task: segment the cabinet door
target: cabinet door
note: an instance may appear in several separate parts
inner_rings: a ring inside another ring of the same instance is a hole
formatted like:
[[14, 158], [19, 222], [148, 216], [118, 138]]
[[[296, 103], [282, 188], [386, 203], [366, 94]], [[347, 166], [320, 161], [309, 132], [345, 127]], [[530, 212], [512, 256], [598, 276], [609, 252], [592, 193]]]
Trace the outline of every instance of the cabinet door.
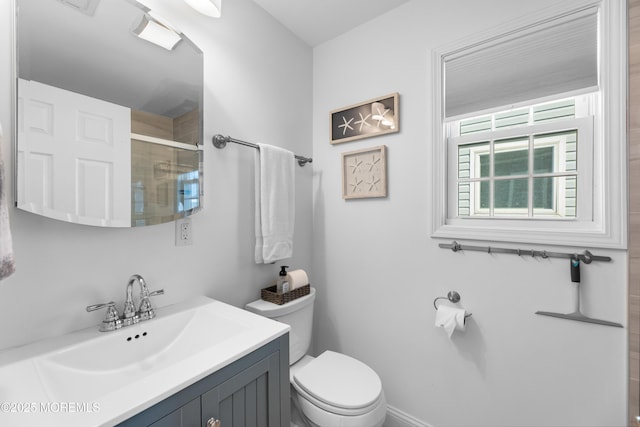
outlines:
[[216, 387], [202, 395], [202, 421], [204, 426], [211, 417], [221, 421], [221, 427], [273, 427], [280, 426], [280, 391], [279, 354], [275, 353], [269, 357], [260, 361]]
[[159, 420], [151, 424], [149, 427], [199, 427], [201, 418], [200, 398], [196, 398], [187, 404]]

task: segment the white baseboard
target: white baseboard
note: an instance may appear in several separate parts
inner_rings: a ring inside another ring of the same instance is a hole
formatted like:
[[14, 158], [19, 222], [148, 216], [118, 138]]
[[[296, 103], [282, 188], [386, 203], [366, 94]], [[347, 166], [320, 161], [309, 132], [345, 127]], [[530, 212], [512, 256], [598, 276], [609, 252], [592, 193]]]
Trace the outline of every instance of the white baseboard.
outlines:
[[387, 406], [387, 415], [385, 420], [384, 427], [434, 427], [392, 406]]

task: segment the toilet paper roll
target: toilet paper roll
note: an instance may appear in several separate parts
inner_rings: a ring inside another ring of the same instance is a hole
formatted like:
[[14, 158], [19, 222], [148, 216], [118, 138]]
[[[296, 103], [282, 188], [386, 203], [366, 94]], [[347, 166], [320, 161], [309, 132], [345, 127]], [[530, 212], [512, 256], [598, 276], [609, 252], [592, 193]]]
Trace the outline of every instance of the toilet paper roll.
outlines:
[[440, 304], [437, 309], [435, 322], [435, 326], [444, 328], [449, 338], [451, 338], [454, 331], [456, 330], [461, 331], [465, 331], [465, 320], [466, 310], [462, 308], [458, 308]]
[[309, 281], [307, 273], [303, 269], [299, 269], [288, 272], [287, 276], [287, 280], [289, 283], [289, 289], [290, 291], [299, 287], [309, 284]]

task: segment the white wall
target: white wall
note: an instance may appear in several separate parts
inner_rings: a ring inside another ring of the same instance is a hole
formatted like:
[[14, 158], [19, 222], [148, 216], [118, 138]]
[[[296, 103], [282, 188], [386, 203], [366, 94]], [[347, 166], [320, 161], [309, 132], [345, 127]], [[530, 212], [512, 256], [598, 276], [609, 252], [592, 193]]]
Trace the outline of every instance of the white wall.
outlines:
[[[437, 247], [442, 241], [429, 238], [432, 206], [429, 193], [432, 116], [430, 50], [554, 4], [554, 0], [525, 1], [499, 0], [414, 0], [377, 19], [314, 49], [313, 133], [314, 175], [314, 211], [313, 280], [319, 292], [316, 309], [316, 349], [335, 349], [365, 361], [380, 374], [390, 405], [434, 426], [626, 426], [626, 330], [535, 315], [536, 310], [566, 312], [574, 311], [568, 260], [520, 258], [512, 255], [489, 255], [477, 252], [455, 253]], [[330, 146], [328, 111], [398, 91], [400, 95], [400, 133]], [[613, 263], [582, 264], [583, 311], [592, 316], [626, 324], [626, 251], [594, 249], [594, 253], [613, 256]], [[388, 198], [344, 201], [341, 197], [340, 153], [385, 144], [388, 148]], [[474, 313], [465, 332], [448, 339], [442, 329], [435, 329], [433, 298], [446, 295], [449, 290], [457, 290], [462, 295], [462, 305]], [[584, 248], [538, 247], [542, 249], [573, 252]]]
[[[430, 49], [554, 3], [550, 0], [531, 2], [507, 0], [416, 0], [312, 51], [284, 30], [250, 0], [226, 1], [221, 20], [206, 19], [183, 7], [181, 1], [146, 0], [170, 9], [175, 21], [205, 52], [205, 140], [217, 132], [252, 141], [276, 144], [314, 158], [313, 167], [296, 168], [297, 202], [295, 257], [287, 264], [307, 269], [317, 290], [316, 349], [336, 349], [360, 358], [380, 372], [390, 405], [435, 426], [566, 425], [612, 426], [625, 424], [626, 386], [626, 330], [535, 316], [535, 310], [572, 311], [571, 288], [567, 262], [475, 253], [456, 254], [437, 248], [439, 242], [428, 237], [432, 203], [429, 199], [431, 106], [430, 91]], [[258, 290], [277, 274], [278, 266], [256, 266], [253, 262], [253, 150], [232, 145], [221, 151], [205, 143], [205, 210], [192, 218], [196, 241], [192, 247], [174, 247], [174, 225], [168, 224], [136, 229], [108, 230], [61, 223], [12, 209], [11, 222], [19, 271], [0, 285], [0, 349], [99, 323], [102, 314], [84, 312], [85, 305], [114, 299], [121, 304], [128, 276], [140, 272], [154, 289], [163, 287], [167, 294], [155, 300], [160, 306], [202, 293], [239, 306], [259, 296]], [[333, 146], [329, 144], [328, 111], [395, 91], [401, 94], [401, 133]], [[611, 264], [595, 263], [583, 268], [583, 309], [589, 315], [626, 324], [626, 252], [594, 249], [615, 259]], [[340, 189], [340, 153], [383, 144], [388, 146], [389, 198], [343, 202]], [[11, 159], [10, 2], [0, 2], [0, 119], [6, 133], [1, 145], [5, 159]], [[463, 305], [474, 313], [466, 332], [450, 341], [434, 326], [433, 299], [453, 289], [461, 292]], [[545, 248], [570, 251], [576, 248]]]
[[[203, 294], [240, 306], [259, 297], [259, 289], [269, 284], [279, 270], [277, 265], [256, 265], [253, 260], [254, 229], [253, 210], [253, 149], [231, 144], [223, 150], [216, 149], [210, 142], [212, 135], [220, 133], [241, 139], [278, 145], [304, 155], [311, 155], [312, 50], [288, 32], [251, 0], [226, 1], [222, 19], [210, 19], [198, 14], [181, 1], [147, 0], [146, 4], [158, 6], [161, 15], [167, 16], [205, 52], [204, 211], [193, 216], [194, 244], [188, 247], [174, 247], [174, 224], [168, 224], [132, 229], [101, 229], [58, 222], [13, 209], [10, 215], [18, 271], [0, 284], [0, 349], [15, 346], [40, 338], [99, 324], [105, 313], [86, 313], [85, 306], [114, 299], [121, 309], [127, 280], [132, 273], [142, 274], [151, 289], [165, 288], [166, 294], [154, 300], [160, 306]], [[8, 168], [6, 175], [12, 183], [11, 66], [11, 1], [1, 1], [0, 6], [0, 119], [6, 133], [1, 146]], [[311, 269], [312, 167], [296, 167], [297, 212], [293, 260], [287, 260], [287, 265]]]

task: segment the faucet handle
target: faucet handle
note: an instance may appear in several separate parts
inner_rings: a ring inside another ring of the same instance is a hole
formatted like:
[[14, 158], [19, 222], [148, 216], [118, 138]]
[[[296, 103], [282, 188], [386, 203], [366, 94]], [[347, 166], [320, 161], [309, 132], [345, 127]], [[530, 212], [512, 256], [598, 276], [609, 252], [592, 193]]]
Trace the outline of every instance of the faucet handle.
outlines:
[[122, 327], [122, 322], [115, 307], [115, 302], [111, 301], [107, 303], [105, 303], [86, 306], [86, 311], [90, 312], [104, 308], [107, 308], [105, 319], [103, 320], [99, 330], [102, 332], [108, 331], [112, 331], [118, 329]]
[[150, 298], [151, 297], [165, 294], [164, 293], [164, 289], [154, 291], [150, 292], [146, 295], [143, 295], [141, 301], [139, 308], [138, 315], [141, 320], [147, 320], [151, 319], [155, 317], [155, 313], [151, 305]]
[[134, 305], [130, 290], [128, 290], [127, 298], [124, 304], [122, 320], [125, 326], [130, 326], [134, 324], [139, 322], [139, 317], [136, 311], [135, 305]]

